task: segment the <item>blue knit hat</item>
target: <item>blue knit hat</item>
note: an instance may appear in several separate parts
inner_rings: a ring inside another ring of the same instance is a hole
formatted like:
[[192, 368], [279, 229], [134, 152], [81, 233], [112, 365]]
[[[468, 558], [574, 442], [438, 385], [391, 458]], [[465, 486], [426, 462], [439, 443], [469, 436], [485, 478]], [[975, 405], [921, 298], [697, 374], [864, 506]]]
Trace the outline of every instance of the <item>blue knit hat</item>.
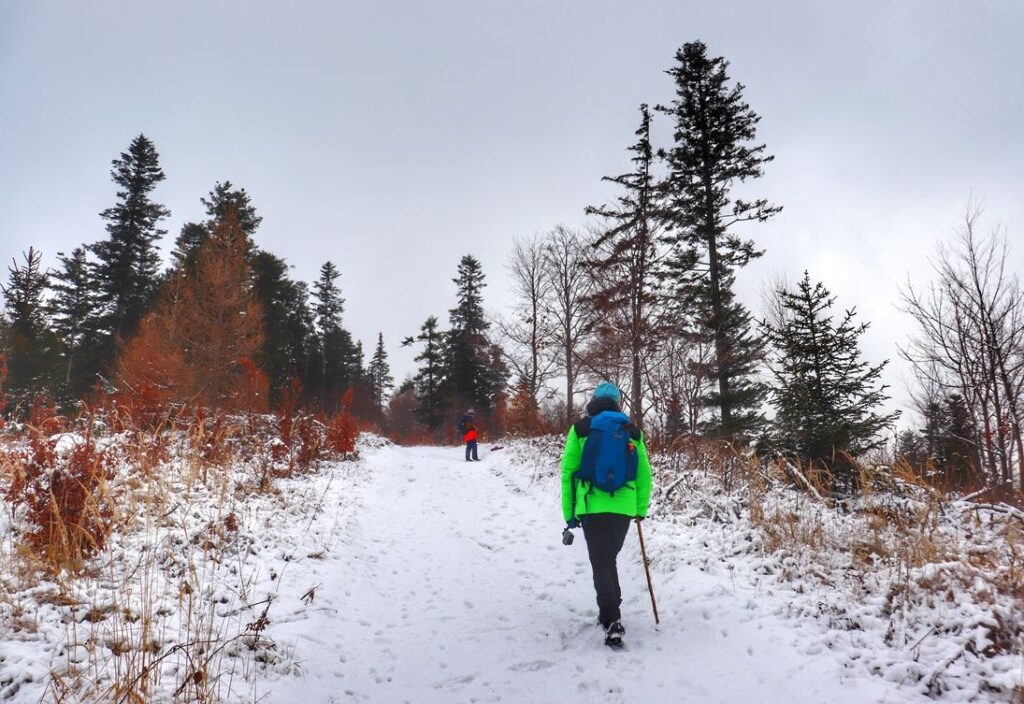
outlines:
[[612, 400], [618, 405], [621, 401], [621, 393], [618, 387], [610, 382], [606, 381], [599, 384], [595, 389], [593, 395], [593, 399], [608, 398]]

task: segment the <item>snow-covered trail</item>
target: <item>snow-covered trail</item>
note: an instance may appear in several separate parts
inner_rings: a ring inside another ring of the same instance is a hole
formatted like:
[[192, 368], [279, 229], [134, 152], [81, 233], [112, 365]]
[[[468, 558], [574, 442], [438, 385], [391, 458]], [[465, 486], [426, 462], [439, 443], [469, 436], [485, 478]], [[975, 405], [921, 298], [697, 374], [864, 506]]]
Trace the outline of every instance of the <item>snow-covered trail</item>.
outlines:
[[[265, 702], [324, 702], [587, 702], [702, 703], [765, 702], [853, 704], [914, 701], [910, 694], [880, 680], [848, 677], [830, 651], [811, 656], [795, 647], [788, 631], [796, 626], [757, 609], [750, 594], [695, 568], [678, 567], [672, 575], [655, 574], [663, 625], [655, 630], [634, 530], [619, 558], [628, 649], [615, 653], [602, 644], [582, 534], [570, 548], [562, 545], [558, 494], [507, 480], [499, 454], [478, 463], [465, 463], [458, 448], [384, 448], [369, 451], [363, 459], [371, 476], [363, 485], [338, 490], [336, 500], [360, 506], [346, 523], [337, 526], [334, 545], [322, 559], [300, 561], [288, 581], [294, 589], [317, 585], [314, 603], [293, 617], [275, 621], [270, 633], [279, 644], [289, 646], [305, 675], [271, 680]], [[299, 594], [280, 594], [294, 601]]]

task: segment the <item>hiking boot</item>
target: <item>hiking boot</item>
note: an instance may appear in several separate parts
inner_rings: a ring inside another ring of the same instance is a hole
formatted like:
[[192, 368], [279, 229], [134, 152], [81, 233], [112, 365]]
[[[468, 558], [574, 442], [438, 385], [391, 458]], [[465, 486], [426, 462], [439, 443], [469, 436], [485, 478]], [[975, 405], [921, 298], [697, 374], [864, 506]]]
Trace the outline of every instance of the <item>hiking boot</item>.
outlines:
[[617, 620], [609, 624], [605, 629], [606, 636], [605, 640], [605, 644], [612, 647], [617, 647], [622, 645], [622, 641], [625, 631], [624, 626]]

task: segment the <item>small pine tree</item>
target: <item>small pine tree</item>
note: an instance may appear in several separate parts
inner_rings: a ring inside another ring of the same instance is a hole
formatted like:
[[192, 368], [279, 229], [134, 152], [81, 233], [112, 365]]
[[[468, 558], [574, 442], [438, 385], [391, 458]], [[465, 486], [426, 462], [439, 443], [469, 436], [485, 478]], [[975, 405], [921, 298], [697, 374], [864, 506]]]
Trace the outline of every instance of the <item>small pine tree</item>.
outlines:
[[0, 285], [0, 290], [4, 297], [6, 312], [2, 352], [6, 359], [8, 376], [4, 388], [24, 402], [38, 392], [51, 390], [57, 356], [57, 341], [48, 324], [44, 297], [49, 278], [48, 273], [41, 268], [41, 252], [30, 247], [24, 255], [24, 265], [19, 265], [15, 260], [8, 269], [8, 282]]
[[99, 309], [93, 276], [84, 247], [77, 247], [69, 255], [58, 253], [60, 268], [52, 274], [51, 288], [53, 295], [49, 305], [54, 331], [59, 338], [64, 370], [62, 386], [64, 396], [69, 399], [78, 397], [95, 382], [95, 375], [99, 370], [96, 350], [99, 339], [98, 325]]
[[680, 310], [688, 312], [692, 335], [713, 348], [715, 358], [700, 371], [718, 387], [704, 398], [707, 405], [718, 409], [718, 419], [705, 428], [710, 434], [726, 437], [748, 436], [762, 424], [761, 405], [765, 390], [755, 377], [764, 349], [752, 331], [752, 318], [733, 293], [735, 271], [762, 254], [750, 240], [743, 240], [731, 231], [736, 224], [753, 221], [764, 222], [782, 210], [763, 199], [748, 202], [732, 195], [735, 184], [761, 177], [764, 165], [773, 159], [762, 145], [753, 145], [759, 118], [743, 99], [743, 84], [730, 84], [725, 58], [708, 56], [704, 42], [686, 43], [676, 54], [677, 65], [667, 71], [676, 81], [676, 98], [670, 106], [658, 108], [675, 120], [674, 145], [665, 153], [669, 173], [663, 184], [673, 251], [667, 271], [678, 292]]
[[780, 326], [764, 323], [765, 334], [772, 348], [771, 368], [777, 382], [771, 391], [771, 401], [776, 410], [773, 426], [774, 444], [784, 453], [809, 463], [833, 467], [839, 485], [851, 487], [855, 478], [848, 472], [852, 469], [843, 459], [844, 455], [857, 456], [882, 444], [879, 432], [899, 418], [899, 412], [877, 413], [876, 409], [887, 399], [879, 379], [886, 362], [873, 366], [861, 360], [858, 341], [869, 325], [853, 323], [855, 311], [847, 310], [837, 325], [829, 312], [836, 300], [821, 283], [812, 284], [806, 272], [795, 292], [779, 291], [780, 301], [786, 313]]
[[108, 239], [93, 244], [90, 249], [96, 257], [95, 278], [99, 301], [104, 308], [99, 327], [106, 334], [108, 341], [103, 354], [104, 364], [111, 363], [117, 345], [122, 343], [133, 333], [152, 302], [159, 284], [160, 257], [155, 244], [167, 232], [159, 228], [159, 222], [170, 214], [170, 210], [151, 200], [151, 193], [165, 177], [154, 144], [141, 133], [112, 164], [111, 178], [118, 186], [117, 203], [100, 214], [106, 223]]
[[682, 397], [678, 390], [673, 390], [665, 407], [664, 432], [664, 441], [667, 447], [686, 435], [689, 429]]
[[394, 387], [394, 380], [390, 372], [387, 353], [384, 344], [382, 331], [378, 336], [378, 340], [368, 371], [371, 387], [372, 400], [379, 416], [383, 416], [389, 392]]
[[947, 486], [953, 489], [970, 490], [979, 488], [985, 484], [985, 478], [979, 456], [979, 444], [974, 421], [964, 398], [958, 394], [952, 394], [946, 397], [943, 418], [945, 422], [939, 439], [937, 453], [940, 457], [945, 471]]
[[413, 380], [417, 402], [417, 412], [421, 423], [436, 434], [442, 423], [443, 398], [442, 393], [445, 377], [444, 335], [439, 328], [437, 316], [430, 316], [423, 324], [417, 337], [408, 337], [402, 342], [403, 347], [419, 342], [423, 343], [423, 349], [414, 359], [420, 366]]
[[898, 434], [896, 441], [896, 456], [909, 465], [918, 476], [926, 476], [931, 468], [931, 464], [934, 459], [928, 451], [926, 439], [919, 433], [912, 429], [905, 429]]

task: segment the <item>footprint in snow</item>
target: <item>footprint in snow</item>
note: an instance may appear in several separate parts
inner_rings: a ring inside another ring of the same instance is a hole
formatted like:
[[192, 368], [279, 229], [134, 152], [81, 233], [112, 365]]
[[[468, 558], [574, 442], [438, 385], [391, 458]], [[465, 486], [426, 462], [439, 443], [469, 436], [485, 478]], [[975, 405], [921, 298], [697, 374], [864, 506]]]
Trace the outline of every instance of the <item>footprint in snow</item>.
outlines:
[[520, 663], [510, 666], [509, 670], [517, 672], [534, 672], [550, 668], [555, 666], [554, 662], [542, 660]]
[[464, 676], [451, 678], [437, 682], [432, 686], [436, 689], [442, 689], [472, 683], [476, 678], [476, 674], [470, 674]]

